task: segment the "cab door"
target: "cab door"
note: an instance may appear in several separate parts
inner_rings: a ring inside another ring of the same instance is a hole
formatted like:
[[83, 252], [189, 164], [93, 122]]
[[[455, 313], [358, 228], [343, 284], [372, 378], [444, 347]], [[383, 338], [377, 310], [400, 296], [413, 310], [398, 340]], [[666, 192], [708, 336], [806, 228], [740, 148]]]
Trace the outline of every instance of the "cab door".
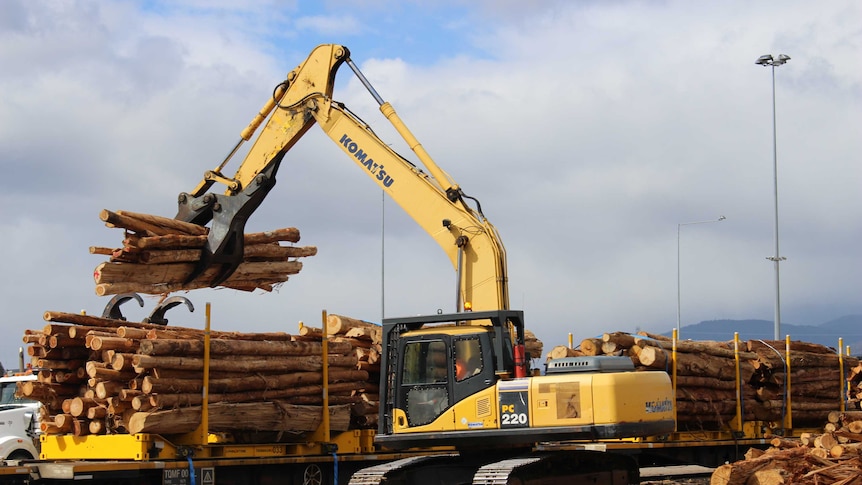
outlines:
[[401, 353], [403, 357], [398, 384], [398, 392], [395, 406], [406, 413], [408, 427], [424, 426], [435, 420], [451, 405], [449, 372], [450, 362], [448, 343], [445, 338], [423, 338], [415, 340], [410, 340], [404, 343]]

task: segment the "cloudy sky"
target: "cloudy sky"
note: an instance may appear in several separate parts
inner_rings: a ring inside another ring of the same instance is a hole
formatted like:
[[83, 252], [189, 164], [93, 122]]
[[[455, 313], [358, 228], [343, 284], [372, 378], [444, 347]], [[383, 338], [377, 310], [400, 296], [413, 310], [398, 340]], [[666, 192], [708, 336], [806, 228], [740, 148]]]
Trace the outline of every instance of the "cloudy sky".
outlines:
[[[862, 311], [862, 163], [862, 3], [855, 1], [435, 1], [61, 1], [6, 0], [0, 3], [0, 156], [6, 189], [0, 193], [0, 243], [6, 276], [0, 282], [4, 334], [0, 362], [13, 367], [24, 329], [42, 329], [44, 310], [100, 314], [109, 297], [96, 297], [91, 271], [105, 258], [88, 254], [88, 246], [118, 246], [123, 234], [98, 220], [102, 208], [174, 216], [177, 194], [194, 188], [204, 171], [218, 166], [277, 83], [320, 43], [342, 43], [384, 99], [391, 102], [434, 159], [474, 198], [501, 233], [508, 254], [511, 307], [526, 310], [527, 324], [549, 347], [614, 330], [663, 332], [675, 327], [677, 314], [677, 249], [680, 263], [680, 312], [683, 325], [711, 319], [773, 319], [774, 301], [774, 222], [772, 76], [754, 62], [762, 54], [788, 54], [792, 60], [775, 70], [780, 231], [782, 323], [815, 324]], [[303, 231], [301, 244], [318, 246], [319, 255], [305, 260], [304, 270], [274, 293], [201, 290], [186, 294], [198, 308], [190, 315], [182, 306], [167, 314], [172, 324], [203, 327], [204, 305], [211, 301], [214, 329], [294, 332], [299, 321], [319, 326], [322, 310], [370, 320], [454, 309], [454, 271], [442, 251], [319, 130], [309, 132], [285, 159], [276, 188], [247, 224], [248, 231], [294, 226]], [[335, 94], [405, 156], [370, 97], [345, 66], [337, 77]], [[148, 297], [145, 308], [123, 307], [130, 320], [145, 318], [156, 301]]]

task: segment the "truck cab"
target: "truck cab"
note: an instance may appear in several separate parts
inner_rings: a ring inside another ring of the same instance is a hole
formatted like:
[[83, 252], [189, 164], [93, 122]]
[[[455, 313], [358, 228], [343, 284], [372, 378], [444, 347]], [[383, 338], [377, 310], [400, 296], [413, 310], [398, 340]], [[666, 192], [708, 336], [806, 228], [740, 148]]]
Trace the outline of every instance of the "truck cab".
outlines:
[[40, 402], [26, 398], [16, 397], [17, 383], [36, 380], [37, 376], [31, 373], [22, 375], [9, 375], [0, 377], [0, 460], [24, 460], [37, 458], [39, 454], [38, 448], [40, 427], [39, 418]]

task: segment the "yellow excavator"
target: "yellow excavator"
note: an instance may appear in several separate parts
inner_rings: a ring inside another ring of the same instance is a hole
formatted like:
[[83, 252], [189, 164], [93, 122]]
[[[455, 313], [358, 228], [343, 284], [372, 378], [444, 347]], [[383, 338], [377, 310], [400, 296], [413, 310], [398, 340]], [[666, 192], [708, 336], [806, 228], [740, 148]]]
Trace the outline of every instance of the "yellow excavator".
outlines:
[[[571, 483], [575, 478], [610, 484], [638, 483], [637, 464], [627, 456], [588, 450], [564, 451], [552, 445], [573, 440], [624, 439], [667, 434], [674, 430], [672, 387], [666, 372], [635, 372], [628, 357], [572, 358], [552, 361], [543, 374], [529, 368], [530, 357], [524, 351], [524, 312], [509, 309], [505, 250], [496, 229], [483, 215], [479, 202], [468, 196], [432, 159], [389, 104], [385, 103], [352, 61], [346, 46], [322, 44], [281, 82], [225, 160], [208, 173], [192, 192], [180, 194], [177, 219], [204, 225], [212, 222], [202, 261], [190, 280], [213, 265], [221, 269], [213, 287], [229, 276], [242, 261], [244, 224], [275, 184], [276, 173], [287, 152], [316, 123], [348, 157], [409, 214], [444, 250], [456, 271], [457, 283], [455, 313], [384, 319], [379, 426], [374, 442], [387, 449], [455, 450], [450, 454], [430, 454], [370, 467], [353, 474], [351, 484], [391, 483]], [[332, 97], [336, 72], [345, 62], [377, 101], [382, 112], [418, 158], [424, 169], [392, 150], [361, 119]], [[243, 143], [262, 125], [262, 129], [233, 177], [227, 177], [221, 172]], [[210, 191], [216, 183], [227, 187], [222, 193]]]

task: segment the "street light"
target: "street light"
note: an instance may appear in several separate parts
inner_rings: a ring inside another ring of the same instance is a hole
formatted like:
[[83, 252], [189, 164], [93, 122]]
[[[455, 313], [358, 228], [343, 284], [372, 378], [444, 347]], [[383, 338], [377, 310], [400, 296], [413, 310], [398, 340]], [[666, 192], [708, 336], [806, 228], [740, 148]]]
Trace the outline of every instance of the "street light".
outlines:
[[718, 219], [683, 223], [678, 223], [677, 238], [677, 294], [677, 320], [676, 324], [677, 334], [679, 335], [680, 331], [681, 315], [680, 280], [680, 230], [682, 226], [700, 224], [719, 222], [726, 220], [726, 217], [722, 215]]
[[780, 306], [779, 263], [787, 258], [780, 257], [779, 248], [779, 229], [778, 204], [777, 150], [776, 108], [775, 87], [775, 67], [785, 64], [791, 58], [784, 54], [780, 54], [777, 59], [768, 54], [760, 56], [755, 63], [764, 67], [772, 66], [772, 97], [773, 119], [773, 148], [774, 198], [775, 207], [774, 214], [774, 256], [765, 258], [774, 262], [775, 281], [774, 326], [774, 340], [780, 340]]

